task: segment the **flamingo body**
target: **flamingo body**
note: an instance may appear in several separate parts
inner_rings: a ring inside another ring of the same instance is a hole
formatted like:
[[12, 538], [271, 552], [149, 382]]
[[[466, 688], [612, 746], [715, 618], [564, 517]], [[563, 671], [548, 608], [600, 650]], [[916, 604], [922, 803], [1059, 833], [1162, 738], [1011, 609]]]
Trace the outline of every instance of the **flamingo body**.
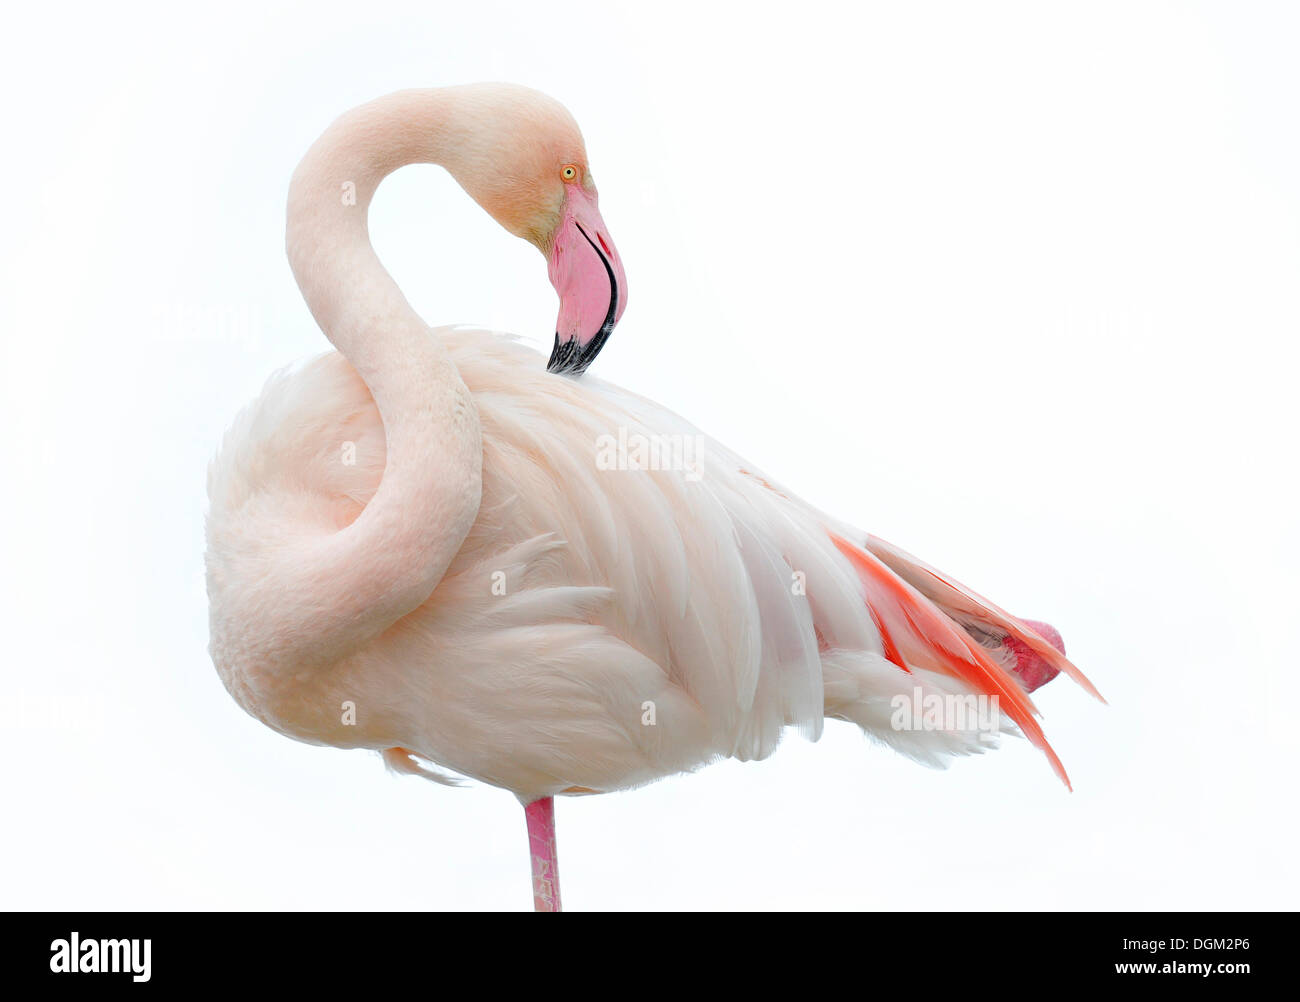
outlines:
[[[928, 764], [990, 747], [992, 735], [983, 731], [895, 730], [889, 725], [892, 700], [914, 690], [961, 693], [969, 687], [913, 655], [905, 671], [887, 658], [878, 616], [836, 538], [866, 536], [833, 522], [662, 407], [588, 374], [578, 380], [548, 374], [542, 356], [510, 338], [467, 328], [439, 328], [427, 334], [443, 344], [472, 395], [482, 431], [482, 495], [476, 520], [444, 576], [427, 600], [362, 650], [286, 689], [218, 656], [217, 665], [228, 688], [248, 711], [284, 734], [313, 743], [384, 750], [390, 767], [429, 774], [411, 755], [513, 792], [526, 801], [574, 790], [605, 792], [630, 788], [728, 756], [745, 760], [766, 758], [789, 726], [815, 740], [827, 715], [856, 721], [876, 738]], [[337, 352], [276, 376], [231, 431], [211, 473], [210, 573], [225, 573], [224, 555], [253, 551], [263, 539], [339, 530], [355, 521], [384, 477], [384, 426], [364, 382]], [[638, 469], [636, 456], [602, 470], [600, 448], [620, 438], [633, 442], [699, 442], [688, 468]], [[1010, 647], [1000, 661], [1010, 671], [1018, 664]]]

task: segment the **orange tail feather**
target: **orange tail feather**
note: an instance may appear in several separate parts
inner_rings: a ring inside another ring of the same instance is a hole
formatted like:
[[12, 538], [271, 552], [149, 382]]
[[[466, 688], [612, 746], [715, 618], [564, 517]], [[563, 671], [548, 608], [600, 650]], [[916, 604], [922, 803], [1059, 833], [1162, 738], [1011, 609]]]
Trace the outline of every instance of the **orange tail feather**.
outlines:
[[905, 581], [929, 599], [984, 624], [994, 626], [1015, 637], [1055, 669], [1065, 674], [1101, 702], [1106, 702], [1094, 685], [1076, 666], [1049, 642], [1023, 622], [963, 585], [900, 549], [877, 537], [868, 536], [865, 547]]
[[[1000, 709], [1016, 724], [1027, 739], [1044, 753], [1056, 774], [1071, 789], [1066, 771], [1034, 717], [1038, 710], [1017, 682], [964, 631], [912, 583], [873, 552], [851, 543], [832, 532], [829, 537], [855, 568], [862, 583], [870, 611], [894, 652], [912, 665], [961, 679], [976, 693], [997, 697]], [[1026, 644], [1038, 650], [1027, 638]]]

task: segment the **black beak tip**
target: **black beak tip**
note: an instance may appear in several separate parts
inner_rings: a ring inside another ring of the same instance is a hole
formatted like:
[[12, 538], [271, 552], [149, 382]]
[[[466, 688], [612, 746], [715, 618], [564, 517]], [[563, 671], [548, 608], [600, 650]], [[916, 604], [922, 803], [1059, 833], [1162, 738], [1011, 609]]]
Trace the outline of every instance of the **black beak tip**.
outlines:
[[579, 344], [576, 338], [570, 338], [562, 342], [557, 331], [552, 352], [546, 368], [550, 373], [561, 374], [579, 375], [584, 372], [598, 351], [584, 350]]

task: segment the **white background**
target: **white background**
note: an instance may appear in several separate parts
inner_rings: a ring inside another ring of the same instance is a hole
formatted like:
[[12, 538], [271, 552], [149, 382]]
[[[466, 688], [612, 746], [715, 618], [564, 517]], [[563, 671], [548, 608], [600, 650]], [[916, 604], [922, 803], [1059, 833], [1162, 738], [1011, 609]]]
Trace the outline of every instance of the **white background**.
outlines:
[[[631, 306], [597, 366], [600, 375], [666, 403], [814, 502], [915, 552], [1022, 615], [1050, 619], [1111, 703], [1103, 707], [1061, 679], [1035, 697], [1078, 791], [1069, 795], [1025, 741], [934, 773], [834, 725], [816, 746], [793, 737], [765, 764], [728, 763], [635, 792], [558, 803], [564, 897], [569, 908], [1246, 908], [1295, 906], [1296, 377], [1300, 263], [1298, 15], [1286, 4], [777, 4], [419, 3], [26, 6], [7, 13], [0, 70], [3, 87], [3, 476], [0, 906], [19, 908], [530, 908], [523, 815], [512, 796], [485, 786], [456, 791], [386, 774], [376, 755], [296, 745], [245, 716], [224, 691], [209, 660], [202, 560], [205, 467], [227, 423], [273, 369], [325, 347], [295, 289], [282, 252], [284, 191], [297, 158], [337, 113], [390, 90], [493, 78], [528, 83], [565, 101], [585, 130], [605, 216], [628, 267]], [[527, 335], [548, 351], [556, 304], [539, 254], [499, 229], [436, 167], [412, 167], [385, 183], [371, 213], [376, 248], [430, 323], [476, 322]]]

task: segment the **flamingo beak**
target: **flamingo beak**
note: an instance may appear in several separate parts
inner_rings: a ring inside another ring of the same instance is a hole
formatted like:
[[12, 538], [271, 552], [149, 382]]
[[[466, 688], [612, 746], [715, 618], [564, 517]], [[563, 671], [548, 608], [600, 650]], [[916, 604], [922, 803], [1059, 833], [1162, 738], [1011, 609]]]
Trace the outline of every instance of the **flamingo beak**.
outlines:
[[627, 285], [622, 263], [597, 207], [596, 196], [578, 185], [567, 186], [565, 207], [549, 256], [548, 275], [560, 298], [554, 345], [547, 368], [552, 373], [581, 374], [596, 357], [612, 333], [626, 306]]

